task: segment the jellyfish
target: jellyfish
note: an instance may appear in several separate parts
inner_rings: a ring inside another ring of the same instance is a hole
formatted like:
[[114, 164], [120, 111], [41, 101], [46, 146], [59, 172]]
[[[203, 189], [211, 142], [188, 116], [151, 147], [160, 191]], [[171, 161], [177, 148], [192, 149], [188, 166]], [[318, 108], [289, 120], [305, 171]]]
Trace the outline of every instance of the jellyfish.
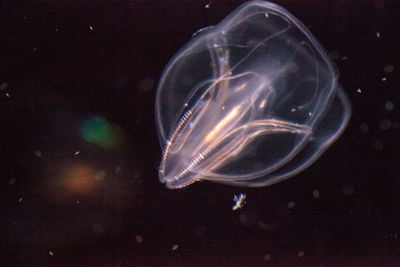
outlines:
[[182, 188], [197, 181], [209, 181], [243, 187], [258, 187], [270, 185], [292, 177], [314, 163], [329, 146], [341, 135], [350, 118], [351, 107], [348, 99], [338, 82], [338, 72], [329, 55], [304, 24], [281, 6], [265, 1], [253, 1], [241, 5], [217, 25], [207, 27], [197, 32], [187, 44], [175, 54], [166, 67], [158, 84], [155, 107], [157, 130], [163, 152], [159, 170], [159, 180], [171, 189]]

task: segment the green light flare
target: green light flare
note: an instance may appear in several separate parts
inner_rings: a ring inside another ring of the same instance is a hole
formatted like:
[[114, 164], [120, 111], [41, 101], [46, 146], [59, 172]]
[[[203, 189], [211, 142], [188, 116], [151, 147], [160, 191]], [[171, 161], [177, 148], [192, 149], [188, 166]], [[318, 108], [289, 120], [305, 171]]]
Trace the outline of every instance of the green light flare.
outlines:
[[81, 127], [80, 131], [82, 138], [91, 143], [93, 143], [105, 149], [109, 149], [114, 148], [120, 144], [122, 137], [123, 133], [120, 127], [107, 121], [106, 119], [100, 116], [94, 116], [84, 121]]

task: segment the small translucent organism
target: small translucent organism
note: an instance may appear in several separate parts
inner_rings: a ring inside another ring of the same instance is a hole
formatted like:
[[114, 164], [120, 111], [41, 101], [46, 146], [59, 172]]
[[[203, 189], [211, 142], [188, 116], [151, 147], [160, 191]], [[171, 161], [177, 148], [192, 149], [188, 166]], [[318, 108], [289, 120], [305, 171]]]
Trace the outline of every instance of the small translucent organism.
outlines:
[[171, 60], [165, 69], [158, 86], [155, 106], [157, 128], [163, 153], [159, 170], [159, 180], [171, 189], [181, 188], [197, 181], [205, 180], [239, 186], [259, 187], [274, 184], [295, 175], [309, 166], [340, 136], [349, 120], [351, 112], [350, 104], [338, 81], [338, 72], [328, 54], [309, 31], [307, 27], [281, 6], [266, 1], [251, 1], [240, 6], [217, 25], [207, 27], [194, 34], [192, 38]]
[[234, 196], [233, 201], [236, 203], [232, 206], [232, 210], [235, 211], [242, 208], [246, 203], [246, 194], [239, 193], [241, 194], [239, 196], [235, 195]]

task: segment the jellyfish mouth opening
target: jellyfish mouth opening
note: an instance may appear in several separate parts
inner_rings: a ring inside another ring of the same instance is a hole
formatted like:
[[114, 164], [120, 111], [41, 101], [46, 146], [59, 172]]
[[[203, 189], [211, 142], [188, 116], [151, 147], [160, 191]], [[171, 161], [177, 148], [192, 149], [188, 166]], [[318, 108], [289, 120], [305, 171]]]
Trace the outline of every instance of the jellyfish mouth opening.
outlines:
[[188, 174], [184, 176], [173, 175], [169, 175], [165, 176], [160, 171], [159, 178], [160, 182], [164, 184], [169, 189], [179, 189], [187, 186], [198, 181], [200, 181], [200, 179], [192, 178], [192, 174]]

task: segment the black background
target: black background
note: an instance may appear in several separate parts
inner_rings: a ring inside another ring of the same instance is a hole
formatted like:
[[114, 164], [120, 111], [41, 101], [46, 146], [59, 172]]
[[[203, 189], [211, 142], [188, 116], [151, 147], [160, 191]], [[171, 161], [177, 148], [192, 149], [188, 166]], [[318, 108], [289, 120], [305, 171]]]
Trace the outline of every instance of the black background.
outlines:
[[[158, 181], [157, 170], [161, 155], [154, 120], [154, 100], [158, 80], [167, 62], [191, 37], [196, 30], [217, 23], [237, 7], [241, 1], [185, 1], [125, 2], [73, 1], [35, 2], [25, 3], [3, 3], [0, 12], [0, 162], [0, 249], [2, 266], [258, 266], [262, 265], [311, 266], [379, 266], [400, 266], [400, 111], [400, 4], [395, 2], [369, 1], [342, 2], [278, 1], [305, 24], [333, 57], [341, 74], [340, 80], [352, 103], [353, 111], [351, 121], [341, 138], [312, 166], [295, 177], [276, 185], [256, 189], [240, 188], [204, 182], [179, 190], [168, 190]], [[123, 133], [120, 145], [107, 150], [84, 140], [79, 134], [79, 125], [92, 116], [101, 116], [120, 128]], [[247, 193], [247, 203], [242, 210], [232, 212], [233, 194]], [[69, 170], [76, 170], [77, 176], [71, 177]], [[76, 180], [69, 185], [68, 177]]]

